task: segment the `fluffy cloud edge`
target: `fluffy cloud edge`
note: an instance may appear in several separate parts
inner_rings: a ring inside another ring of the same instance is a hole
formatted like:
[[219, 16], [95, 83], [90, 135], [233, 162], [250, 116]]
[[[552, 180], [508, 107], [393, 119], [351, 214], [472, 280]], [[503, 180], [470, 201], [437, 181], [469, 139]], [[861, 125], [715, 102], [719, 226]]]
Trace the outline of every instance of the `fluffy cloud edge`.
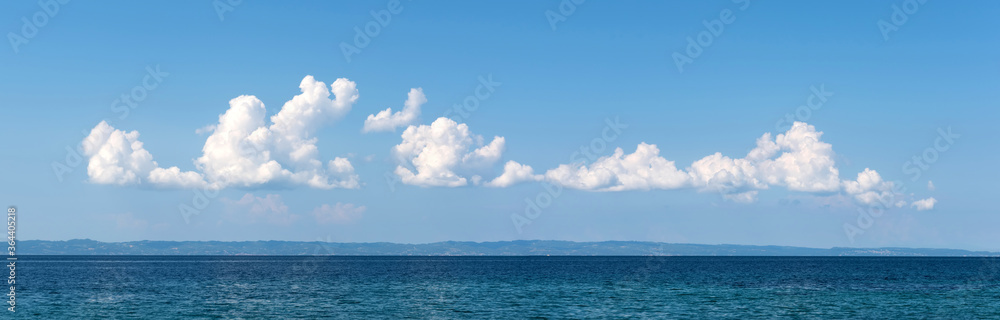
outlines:
[[[901, 196], [894, 183], [883, 180], [876, 171], [866, 168], [853, 180], [841, 180], [832, 145], [821, 140], [823, 133], [805, 122], [795, 122], [787, 131], [774, 136], [767, 132], [757, 139], [756, 146], [742, 158], [733, 158], [717, 153], [698, 159], [684, 169], [678, 168], [674, 162], [662, 157], [656, 144], [639, 143], [634, 152], [626, 154], [622, 148], [616, 148], [613, 154], [598, 158], [590, 163], [579, 162], [561, 165], [537, 175], [531, 167], [512, 160], [505, 163], [502, 173], [493, 180], [480, 184], [487, 187], [502, 188], [529, 181], [544, 181], [572, 189], [588, 191], [668, 190], [689, 188], [704, 192], [717, 192], [725, 199], [742, 203], [754, 203], [760, 191], [776, 186], [791, 191], [826, 194], [844, 192], [860, 204], [872, 205], [884, 199], [894, 199], [896, 206], [906, 205], [896, 196]], [[478, 162], [490, 164], [500, 160], [506, 140], [498, 135], [490, 144], [471, 149], [472, 141], [482, 141], [481, 137], [472, 135], [465, 124], [459, 124], [447, 118], [440, 118], [430, 125], [410, 126], [403, 134], [404, 142], [393, 148], [404, 164], [410, 164], [414, 170], [399, 164], [395, 171], [404, 183], [426, 187], [457, 187], [469, 185], [466, 177], [457, 173], [457, 168]], [[481, 177], [473, 174], [475, 185]]]
[[370, 114], [365, 121], [363, 127], [362, 132], [394, 131], [396, 128], [410, 125], [416, 121], [421, 112], [420, 108], [427, 100], [422, 88], [412, 88], [408, 93], [407, 99], [404, 103], [404, 107], [399, 111], [392, 113], [392, 109], [388, 108], [375, 114]]
[[114, 128], [105, 121], [100, 121], [82, 142], [84, 156], [88, 159], [87, 169], [89, 182], [97, 184], [106, 184], [123, 186], [132, 185], [148, 185], [167, 188], [195, 188], [207, 186], [201, 173], [190, 171], [182, 171], [177, 167], [161, 168], [139, 139], [139, 131], [128, 132]]
[[772, 186], [782, 186], [792, 191], [815, 192], [835, 192], [841, 189], [838, 170], [833, 159], [832, 146], [820, 140], [822, 134], [812, 126], [802, 122], [796, 122], [788, 131], [773, 138], [770, 133], [766, 133], [757, 140], [757, 146], [743, 158], [734, 159], [717, 153], [699, 159], [683, 170], [677, 168], [674, 162], [659, 155], [660, 151], [655, 144], [640, 143], [632, 154], [626, 154], [618, 147], [612, 155], [599, 158], [589, 165], [580, 163], [561, 165], [546, 172], [546, 180], [574, 189], [597, 191], [611, 191], [694, 188], [703, 192], [719, 192], [726, 198], [743, 202], [752, 202], [758, 193], [750, 191], [766, 189]]
[[[569, 188], [587, 191], [666, 190], [692, 188], [702, 192], [717, 192], [725, 199], [742, 203], [755, 202], [760, 190], [766, 190], [773, 186], [783, 187], [790, 191], [826, 194], [842, 192], [850, 196], [858, 203], [864, 205], [873, 205], [881, 201], [892, 200], [897, 207], [905, 205], [907, 201], [899, 200], [903, 196], [895, 183], [883, 180], [877, 172], [868, 168], [858, 174], [856, 180], [840, 180], [832, 145], [821, 140], [822, 132], [803, 122], [796, 122], [785, 132], [773, 137], [767, 132], [757, 139], [757, 145], [742, 158], [731, 158], [717, 153], [698, 159], [685, 169], [678, 169], [674, 162], [660, 156], [660, 151], [654, 144], [640, 143], [633, 153], [626, 154], [618, 147], [613, 154], [599, 158], [589, 164], [583, 163], [562, 164], [545, 172], [543, 180]], [[506, 183], [490, 183], [495, 187], [510, 185]]]
[[399, 163], [394, 172], [402, 183], [423, 187], [459, 187], [469, 185], [469, 179], [480, 180], [474, 172], [486, 170], [499, 160], [505, 148], [505, 138], [497, 135], [488, 143], [484, 143], [483, 137], [472, 133], [466, 124], [441, 116], [429, 125], [410, 125], [401, 135], [402, 141], [391, 149]]
[[484, 183], [483, 185], [488, 187], [505, 188], [522, 182], [533, 181], [541, 181], [544, 179], [544, 175], [535, 174], [533, 169], [529, 166], [521, 164], [512, 160], [506, 163], [502, 174], [491, 181]]
[[125, 132], [114, 128], [104, 121], [97, 124], [83, 142], [84, 155], [88, 158], [88, 178], [91, 183], [125, 186], [134, 185], [168, 188], [197, 188], [211, 186], [223, 188], [231, 186], [250, 187], [273, 183], [307, 186], [322, 189], [360, 187], [360, 180], [347, 158], [336, 157], [325, 164], [318, 159], [317, 139], [314, 135], [318, 128], [345, 115], [360, 96], [355, 83], [345, 78], [339, 78], [329, 86], [311, 76], [305, 76], [299, 84], [301, 92], [285, 103], [277, 113], [270, 117], [270, 126], [264, 122], [266, 112], [263, 103], [254, 96], [244, 95], [231, 100], [229, 108], [219, 116], [219, 123], [196, 130], [198, 134], [211, 133], [206, 140], [201, 157], [194, 160], [197, 171], [182, 171], [177, 167], [161, 168], [140, 141], [138, 131]]

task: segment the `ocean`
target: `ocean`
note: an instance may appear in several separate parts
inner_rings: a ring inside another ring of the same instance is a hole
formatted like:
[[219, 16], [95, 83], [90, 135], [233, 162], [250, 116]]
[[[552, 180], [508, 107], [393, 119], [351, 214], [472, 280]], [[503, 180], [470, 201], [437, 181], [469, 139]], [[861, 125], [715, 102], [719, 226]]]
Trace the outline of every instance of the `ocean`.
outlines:
[[422, 257], [260, 256], [21, 256], [18, 264], [15, 318], [64, 319], [112, 318], [117, 319], [238, 319], [329, 318], [346, 319], [471, 318], [516, 319], [649, 318], [893, 318], [1000, 318], [1000, 258], [812, 257]]

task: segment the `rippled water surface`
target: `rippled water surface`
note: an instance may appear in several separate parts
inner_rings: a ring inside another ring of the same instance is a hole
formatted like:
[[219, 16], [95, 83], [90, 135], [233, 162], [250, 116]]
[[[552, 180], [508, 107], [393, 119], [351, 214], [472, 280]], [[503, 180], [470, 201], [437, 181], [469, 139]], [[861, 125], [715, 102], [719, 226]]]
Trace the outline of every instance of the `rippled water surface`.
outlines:
[[817, 318], [1000, 318], [1000, 260], [993, 258], [733, 257], [335, 257], [33, 256], [19, 259], [16, 318], [74, 319], [87, 318], [339, 318], [350, 319], [451, 318], [530, 318], [545, 319], [610, 318], [767, 318], [782, 317]]

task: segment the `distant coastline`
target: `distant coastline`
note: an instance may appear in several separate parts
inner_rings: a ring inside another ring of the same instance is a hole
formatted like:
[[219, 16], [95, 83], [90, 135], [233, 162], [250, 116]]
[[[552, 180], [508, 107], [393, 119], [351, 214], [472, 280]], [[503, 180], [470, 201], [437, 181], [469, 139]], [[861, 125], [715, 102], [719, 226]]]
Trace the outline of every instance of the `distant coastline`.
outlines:
[[902, 248], [889, 247], [881, 248], [815, 248], [784, 246], [725, 245], [685, 244], [630, 241], [579, 242], [566, 241], [530, 240], [487, 242], [464, 242], [452, 241], [423, 244], [375, 243], [351, 243], [288, 241], [250, 241], [236, 242], [214, 241], [156, 241], [102, 242], [86, 239], [76, 239], [65, 241], [27, 240], [19, 241], [19, 255], [334, 255], [357, 256], [543, 256], [547, 255], [570, 256], [920, 256], [971, 257], [1000, 256], [1000, 252], [974, 251], [954, 249]]

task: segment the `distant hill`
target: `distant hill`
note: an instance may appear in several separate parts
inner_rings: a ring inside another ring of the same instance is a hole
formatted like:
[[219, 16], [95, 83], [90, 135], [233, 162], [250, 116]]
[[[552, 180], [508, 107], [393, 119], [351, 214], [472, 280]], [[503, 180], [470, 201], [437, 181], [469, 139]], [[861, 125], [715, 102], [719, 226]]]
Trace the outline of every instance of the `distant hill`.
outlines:
[[675, 256], [1000, 256], [998, 252], [972, 251], [953, 249], [885, 248], [832, 248], [828, 249], [782, 246], [718, 245], [682, 244], [628, 241], [582, 242], [533, 240], [489, 242], [441, 242], [425, 244], [306, 242], [286, 241], [257, 241], [235, 242], [209, 241], [159, 241], [103, 242], [85, 239], [63, 241], [24, 240], [17, 243], [17, 253], [23, 255], [377, 255], [454, 256], [512, 256], [545, 255], [616, 256], [641, 256], [652, 255]]

